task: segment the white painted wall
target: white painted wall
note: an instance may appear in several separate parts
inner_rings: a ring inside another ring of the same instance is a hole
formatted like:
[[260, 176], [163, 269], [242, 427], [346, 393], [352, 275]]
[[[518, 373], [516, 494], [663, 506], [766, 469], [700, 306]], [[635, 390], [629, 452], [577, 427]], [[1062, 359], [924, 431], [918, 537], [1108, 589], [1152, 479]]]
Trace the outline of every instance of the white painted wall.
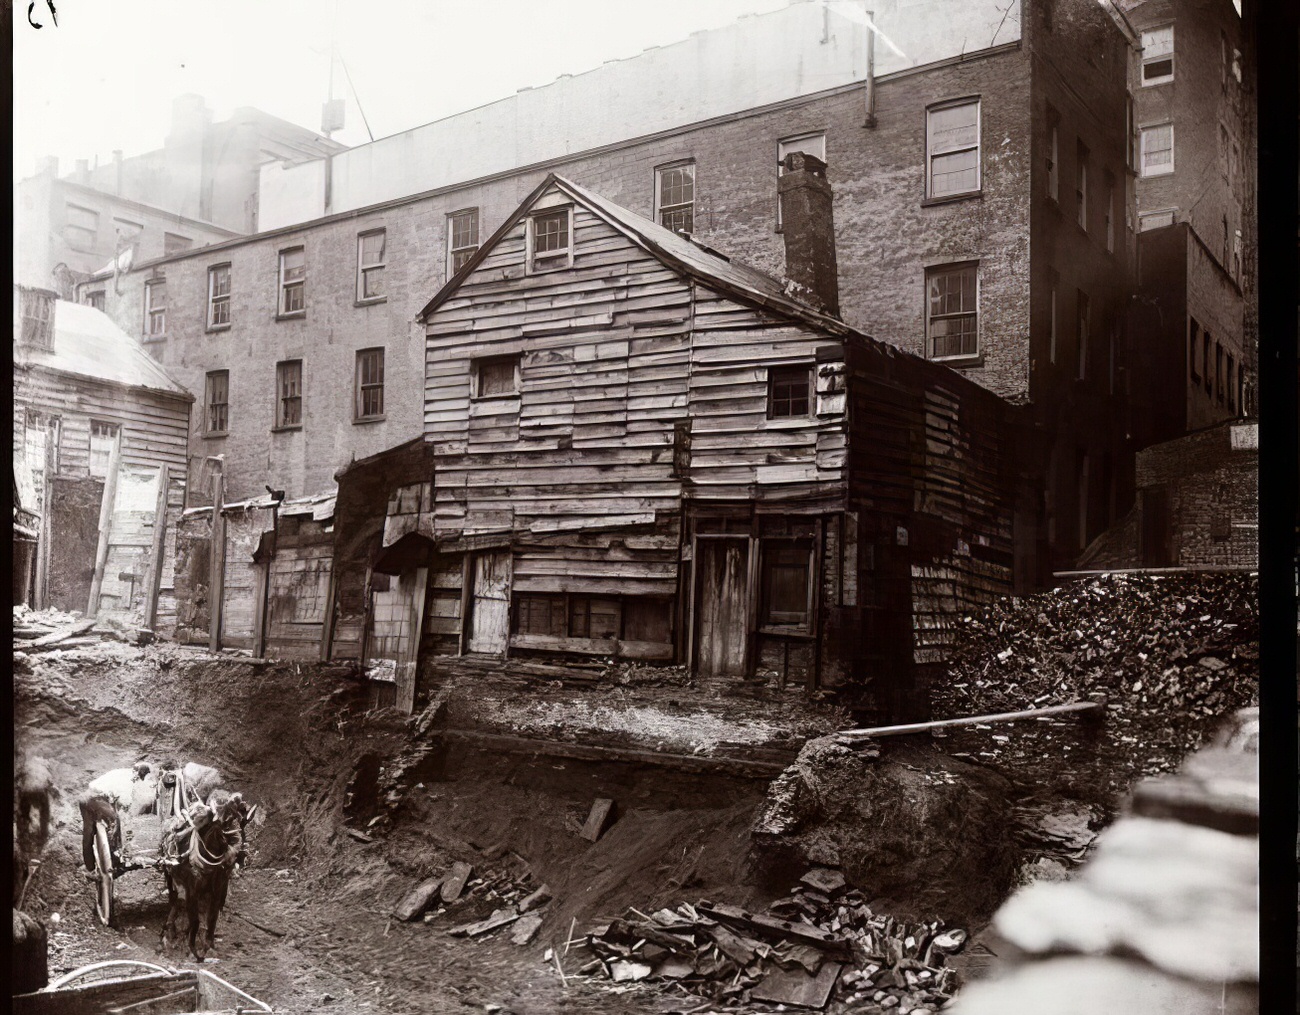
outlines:
[[875, 49], [877, 77], [1020, 39], [1019, 0], [1000, 0], [1009, 10], [999, 10], [998, 0], [796, 0], [784, 9], [755, 16], [588, 71], [340, 153], [334, 157], [331, 207], [325, 209], [322, 162], [263, 169], [258, 229], [274, 228], [470, 180], [623, 140], [864, 80], [866, 72], [865, 10], [874, 9], [876, 23], [893, 46], [878, 38]]

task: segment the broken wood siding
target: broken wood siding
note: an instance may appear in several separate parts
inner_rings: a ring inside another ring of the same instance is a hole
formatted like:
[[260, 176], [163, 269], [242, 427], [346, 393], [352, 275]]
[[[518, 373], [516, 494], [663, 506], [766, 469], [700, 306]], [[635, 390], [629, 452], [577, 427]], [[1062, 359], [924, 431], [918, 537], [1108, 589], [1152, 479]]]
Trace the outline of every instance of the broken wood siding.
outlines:
[[[677, 591], [678, 522], [681, 482], [673, 467], [674, 422], [685, 419], [688, 398], [690, 286], [584, 207], [573, 206], [573, 267], [534, 275], [524, 273], [526, 227], [522, 220], [427, 322], [426, 437], [435, 448], [434, 531], [445, 551], [511, 549], [511, 649], [595, 651], [645, 658], [672, 658], [670, 604]], [[427, 614], [430, 636], [444, 650], [474, 621], [462, 614], [462, 567], [445, 562], [434, 567]], [[480, 398], [474, 392], [476, 360], [518, 356], [516, 390]], [[645, 597], [660, 600], [664, 619], [644, 618], [634, 604]], [[532, 604], [519, 631], [521, 596]]]
[[269, 608], [266, 652], [268, 657], [291, 659], [314, 659], [320, 656], [330, 595], [330, 583], [333, 560], [333, 534], [330, 522], [314, 520], [306, 516], [292, 516], [279, 519], [275, 555], [270, 564]]
[[[175, 479], [169, 489], [167, 526], [169, 551], [175, 548], [172, 534], [181, 520], [188, 441], [191, 400], [185, 395], [138, 388], [31, 365], [14, 365], [15, 446], [19, 446], [18, 427], [26, 429], [29, 410], [43, 424], [50, 417], [58, 418], [57, 476], [62, 483], [88, 484], [102, 490], [103, 482], [90, 476], [91, 422], [116, 425], [121, 435], [121, 478], [124, 482], [115, 501], [101, 600], [103, 611], [131, 616], [142, 615], [149, 568], [156, 501], [131, 495], [153, 476], [154, 492], [160, 467], [168, 464]], [[49, 595], [66, 609], [85, 610], [89, 581], [82, 574], [85, 557], [60, 564], [56, 560], [68, 547], [61, 546], [59, 531], [71, 531], [65, 510], [59, 525], [52, 530]], [[163, 632], [174, 630], [177, 607], [169, 553], [165, 557], [156, 625]], [[27, 456], [38, 490], [43, 488], [44, 453], [39, 458]], [[84, 524], [97, 531], [99, 498], [92, 498]], [[24, 433], [23, 447], [33, 443]], [[118, 577], [130, 573], [134, 580]]]

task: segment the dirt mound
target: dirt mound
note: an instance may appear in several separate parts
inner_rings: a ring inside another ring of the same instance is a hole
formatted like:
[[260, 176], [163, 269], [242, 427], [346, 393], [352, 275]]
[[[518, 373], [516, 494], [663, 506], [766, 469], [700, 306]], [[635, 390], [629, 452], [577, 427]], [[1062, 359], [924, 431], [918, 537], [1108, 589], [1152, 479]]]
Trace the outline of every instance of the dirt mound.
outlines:
[[1105, 696], [1108, 706], [1103, 729], [1094, 731], [1073, 721], [1031, 722], [990, 729], [954, 732], [947, 748], [998, 768], [1029, 790], [1074, 798], [1111, 808], [1137, 777], [1174, 770], [1185, 756], [1205, 742], [1225, 715], [1258, 702], [1258, 579], [1256, 574], [1195, 573], [1175, 575], [1141, 574], [1106, 575], [1033, 596], [1000, 600], [979, 617], [966, 618], [947, 678], [931, 687], [934, 718], [980, 715]]
[[880, 750], [856, 751], [827, 738], [809, 742], [793, 765], [773, 784], [754, 834], [754, 855], [775, 881], [819, 864], [838, 868], [878, 907], [902, 918], [942, 920], [970, 926], [988, 920], [1013, 882], [1021, 854], [1011, 833], [1011, 783], [993, 771], [939, 753], [930, 748], [883, 742]]

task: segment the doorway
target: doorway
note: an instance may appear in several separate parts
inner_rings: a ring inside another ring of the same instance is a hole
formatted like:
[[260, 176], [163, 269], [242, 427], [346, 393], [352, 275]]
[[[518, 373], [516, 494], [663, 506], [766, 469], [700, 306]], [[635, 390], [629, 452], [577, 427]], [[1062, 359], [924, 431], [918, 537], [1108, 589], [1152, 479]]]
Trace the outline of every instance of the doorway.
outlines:
[[474, 557], [472, 571], [473, 579], [468, 646], [468, 652], [498, 655], [503, 654], [507, 645], [510, 577], [510, 552], [493, 551], [478, 554]]
[[747, 538], [712, 538], [699, 540], [698, 547], [700, 577], [698, 587], [698, 671], [705, 676], [745, 676], [748, 627], [748, 584], [749, 542]]

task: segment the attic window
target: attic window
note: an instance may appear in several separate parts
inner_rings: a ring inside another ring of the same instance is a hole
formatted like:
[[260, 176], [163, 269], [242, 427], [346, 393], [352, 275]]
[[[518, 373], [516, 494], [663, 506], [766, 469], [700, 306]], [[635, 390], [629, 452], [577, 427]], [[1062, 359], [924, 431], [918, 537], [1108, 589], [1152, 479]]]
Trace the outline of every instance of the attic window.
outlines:
[[572, 223], [571, 208], [564, 208], [537, 214], [528, 220], [529, 271], [534, 273], [566, 268], [572, 265]]
[[476, 359], [472, 365], [474, 385], [474, 398], [505, 397], [516, 395], [519, 390], [519, 371], [520, 357], [515, 355]]
[[21, 344], [25, 346], [48, 350], [53, 350], [54, 293], [22, 289], [20, 302], [22, 319]]

